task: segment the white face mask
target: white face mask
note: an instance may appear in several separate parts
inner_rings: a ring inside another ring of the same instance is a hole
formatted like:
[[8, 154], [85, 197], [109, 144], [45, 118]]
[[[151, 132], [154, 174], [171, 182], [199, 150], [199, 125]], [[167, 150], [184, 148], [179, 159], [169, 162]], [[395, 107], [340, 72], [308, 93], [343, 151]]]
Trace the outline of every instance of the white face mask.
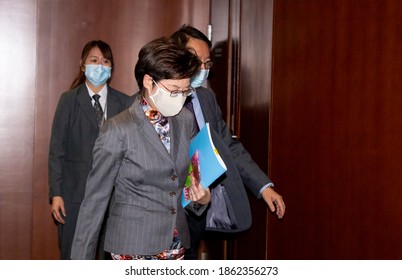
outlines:
[[157, 90], [154, 94], [149, 96], [152, 100], [156, 108], [163, 116], [168, 117], [174, 116], [178, 114], [181, 110], [182, 109], [184, 104], [187, 97], [180, 94], [175, 97], [171, 97], [169, 92], [163, 89], [162, 89], [155, 83], [158, 89]]

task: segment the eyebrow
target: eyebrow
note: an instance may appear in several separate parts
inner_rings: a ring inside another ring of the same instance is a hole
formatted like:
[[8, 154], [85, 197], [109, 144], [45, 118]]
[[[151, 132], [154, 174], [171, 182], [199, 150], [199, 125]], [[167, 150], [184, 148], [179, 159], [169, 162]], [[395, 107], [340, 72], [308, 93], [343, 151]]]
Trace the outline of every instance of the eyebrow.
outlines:
[[100, 57], [96, 55], [93, 55], [88, 57], [93, 58], [103, 59], [107, 59], [110, 60], [106, 57], [102, 57], [104, 56]]

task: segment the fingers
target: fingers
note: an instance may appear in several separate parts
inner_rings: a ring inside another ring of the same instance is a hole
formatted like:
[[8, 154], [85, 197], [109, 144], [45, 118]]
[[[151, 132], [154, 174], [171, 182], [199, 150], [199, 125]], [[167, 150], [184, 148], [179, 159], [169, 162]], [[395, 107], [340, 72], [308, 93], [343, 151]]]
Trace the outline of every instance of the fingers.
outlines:
[[198, 188], [200, 187], [192, 186], [194, 187], [190, 188], [190, 196], [191, 200], [196, 202], [200, 199], [205, 195], [205, 192], [203, 188]]
[[54, 219], [60, 223], [65, 224], [65, 222], [64, 217], [66, 216], [65, 213], [64, 208], [63, 211], [60, 209], [58, 209], [52, 208], [52, 215]]
[[66, 212], [64, 207], [64, 203], [60, 208], [61, 212], [64, 217], [66, 217]]
[[281, 217], [282, 219], [285, 213], [285, 204], [281, 197], [280, 199], [274, 200], [273, 202], [275, 206], [276, 212], [277, 217], [281, 219]]
[[190, 188], [190, 200], [204, 205], [209, 203], [210, 201], [210, 192], [209, 188], [205, 189], [200, 185], [198, 187]]
[[66, 213], [64, 205], [64, 201], [62, 197], [60, 196], [54, 196], [52, 199], [51, 211], [52, 213], [53, 218], [60, 223], [65, 224], [64, 218], [66, 217]]
[[275, 212], [276, 208], [275, 203], [275, 201], [269, 200], [267, 202], [269, 208], [271, 212]]
[[285, 213], [285, 204], [283, 200], [282, 196], [277, 193], [272, 189], [268, 188], [263, 191], [262, 195], [267, 204], [271, 211], [271, 212], [275, 212], [278, 218], [282, 219]]

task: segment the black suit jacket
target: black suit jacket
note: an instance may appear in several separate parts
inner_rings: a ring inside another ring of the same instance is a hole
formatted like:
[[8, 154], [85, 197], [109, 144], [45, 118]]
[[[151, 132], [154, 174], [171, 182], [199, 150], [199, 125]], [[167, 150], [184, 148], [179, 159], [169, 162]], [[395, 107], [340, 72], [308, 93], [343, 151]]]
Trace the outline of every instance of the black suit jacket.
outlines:
[[241, 143], [237, 140], [232, 138], [231, 132], [222, 118], [222, 114], [215, 97], [214, 93], [206, 88], [201, 87], [196, 89], [197, 95], [205, 121], [210, 123], [212, 139], [227, 167], [227, 171], [217, 183], [223, 184], [230, 205], [228, 210], [235, 217], [236, 225], [229, 229], [219, 228], [205, 228], [208, 230], [224, 232], [236, 232], [243, 231], [249, 228], [252, 222], [251, 212], [245, 186], [259, 199], [261, 196], [260, 191], [263, 186], [272, 182], [269, 178], [252, 159], [250, 155]]
[[[96, 117], [86, 85], [84, 83], [79, 86], [67, 92], [63, 93], [59, 101], [54, 117], [49, 152], [49, 197], [62, 196], [65, 202], [81, 203], [84, 197], [86, 180], [92, 166], [93, 150], [95, 142], [98, 136], [99, 130]], [[129, 103], [129, 96], [112, 88], [108, 84], [107, 107], [107, 118], [110, 118], [127, 108]]]

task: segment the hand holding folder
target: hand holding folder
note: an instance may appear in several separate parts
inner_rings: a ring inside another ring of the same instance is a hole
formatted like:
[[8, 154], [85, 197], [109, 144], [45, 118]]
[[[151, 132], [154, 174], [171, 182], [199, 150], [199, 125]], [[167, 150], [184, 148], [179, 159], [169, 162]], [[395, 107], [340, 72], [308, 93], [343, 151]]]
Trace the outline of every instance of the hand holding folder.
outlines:
[[191, 161], [185, 187], [184, 187], [182, 199], [182, 206], [185, 207], [190, 203], [189, 190], [191, 186], [191, 176], [202, 185], [205, 190], [208, 187], [227, 170], [226, 166], [219, 154], [212, 141], [209, 123], [206, 123], [204, 127], [199, 132], [191, 141], [190, 146], [189, 154]]

